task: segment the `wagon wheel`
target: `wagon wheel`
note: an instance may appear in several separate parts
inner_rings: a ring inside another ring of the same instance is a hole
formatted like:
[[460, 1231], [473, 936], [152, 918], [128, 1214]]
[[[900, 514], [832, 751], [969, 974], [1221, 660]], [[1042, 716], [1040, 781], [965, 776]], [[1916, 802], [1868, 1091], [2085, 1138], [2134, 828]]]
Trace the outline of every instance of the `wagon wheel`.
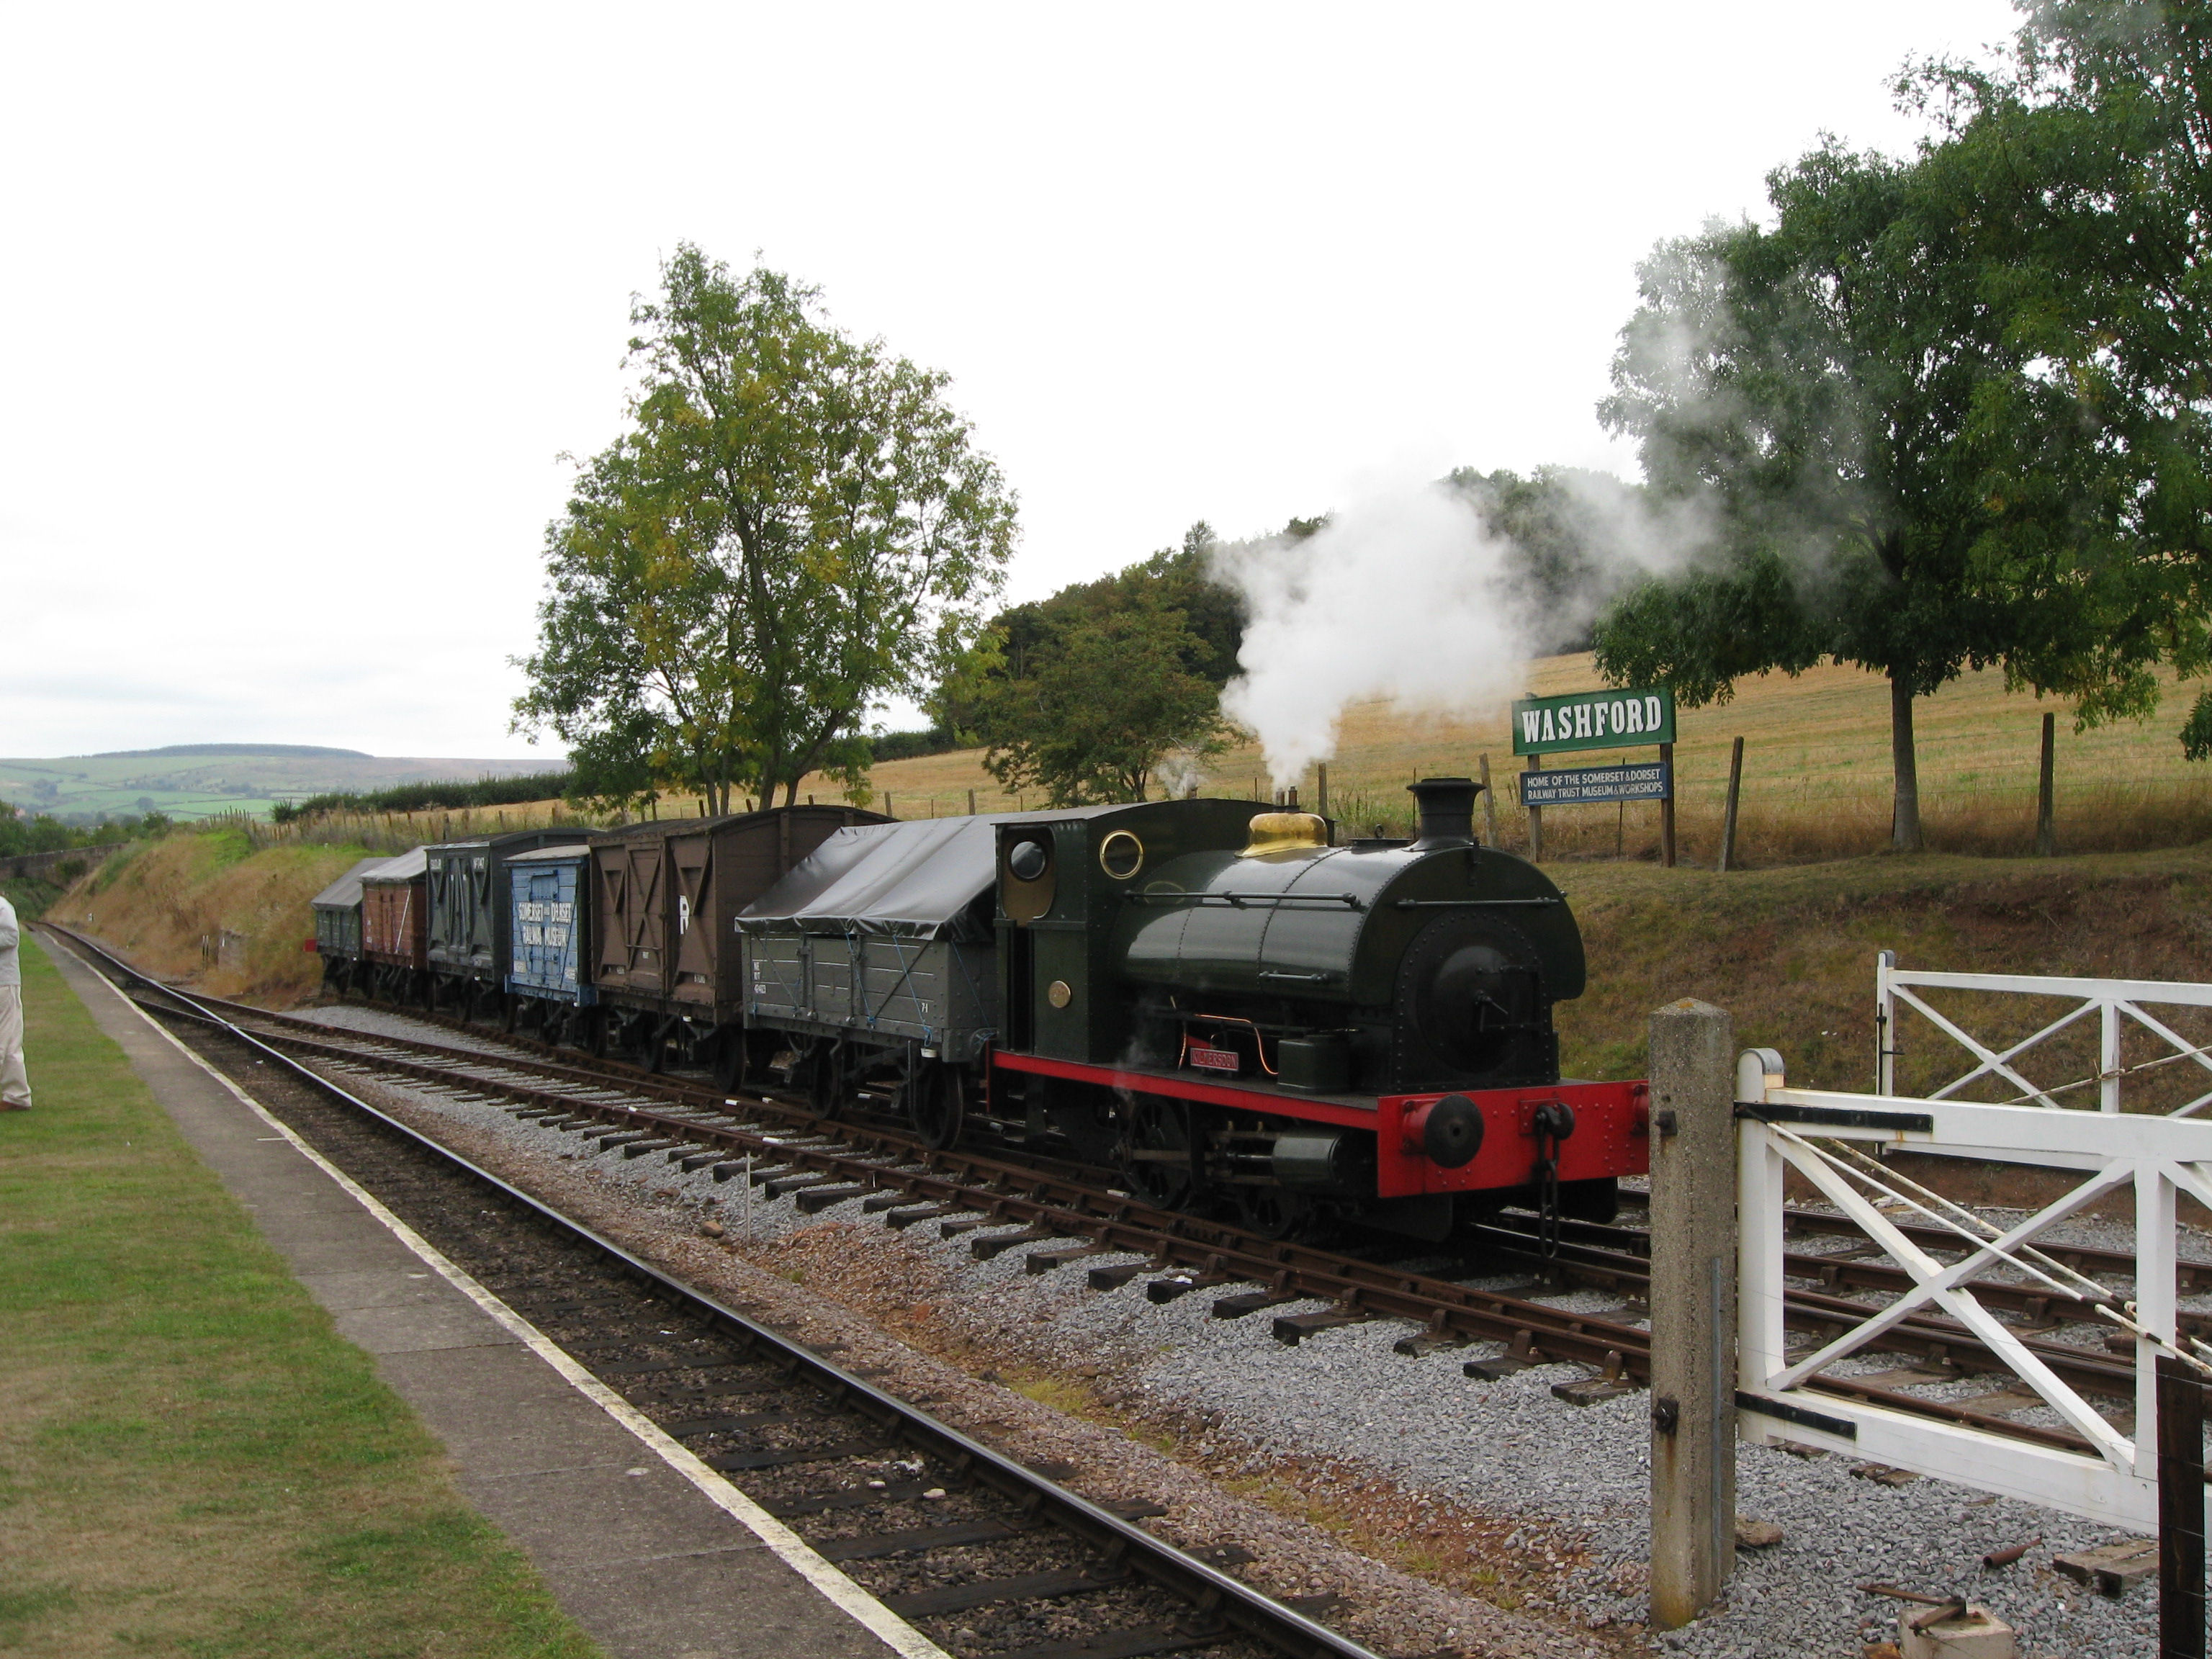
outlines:
[[1196, 1194], [1192, 1161], [1192, 1127], [1188, 1109], [1181, 1103], [1138, 1097], [1130, 1105], [1128, 1128], [1122, 1145], [1122, 1169], [1132, 1190], [1156, 1207], [1164, 1209], [1188, 1208]]
[[712, 1075], [714, 1089], [726, 1094], [735, 1090], [743, 1080], [745, 1069], [746, 1053], [743, 1032], [732, 1031], [725, 1033], [718, 1047]]
[[826, 1121], [836, 1121], [848, 1105], [849, 1092], [848, 1065], [843, 1044], [832, 1040], [818, 1044], [813, 1060], [810, 1086], [811, 1101], [816, 1113]]
[[1274, 1185], [1249, 1185], [1237, 1188], [1237, 1202], [1240, 1223], [1248, 1230], [1270, 1239], [1286, 1239], [1307, 1236], [1316, 1218], [1312, 1202], [1304, 1194]]
[[908, 1115], [916, 1132], [930, 1147], [941, 1150], [952, 1146], [960, 1136], [965, 1116], [965, 1081], [956, 1067], [922, 1060], [909, 1070], [901, 1087]]

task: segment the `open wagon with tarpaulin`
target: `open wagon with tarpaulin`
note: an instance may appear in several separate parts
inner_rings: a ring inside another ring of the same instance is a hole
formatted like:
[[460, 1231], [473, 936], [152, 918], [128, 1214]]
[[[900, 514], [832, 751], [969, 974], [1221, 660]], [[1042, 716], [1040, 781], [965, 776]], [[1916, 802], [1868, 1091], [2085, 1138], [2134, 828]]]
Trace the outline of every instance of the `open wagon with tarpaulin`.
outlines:
[[592, 981], [597, 995], [599, 1041], [635, 1051], [656, 1066], [673, 1061], [712, 1064], [725, 1079], [735, 1079], [744, 1064], [740, 976], [732, 921], [736, 915], [841, 827], [889, 821], [856, 807], [811, 805], [779, 808], [711, 819], [672, 819], [592, 837], [590, 890]]
[[1000, 1027], [1000, 984], [994, 935], [998, 815], [842, 828], [733, 921], [744, 953], [744, 1004], [753, 1069], [780, 1080], [805, 1085], [820, 1109], [832, 1116], [855, 1091], [867, 1086], [891, 1098], [932, 1140], [949, 1145], [981, 1083], [988, 1050]]

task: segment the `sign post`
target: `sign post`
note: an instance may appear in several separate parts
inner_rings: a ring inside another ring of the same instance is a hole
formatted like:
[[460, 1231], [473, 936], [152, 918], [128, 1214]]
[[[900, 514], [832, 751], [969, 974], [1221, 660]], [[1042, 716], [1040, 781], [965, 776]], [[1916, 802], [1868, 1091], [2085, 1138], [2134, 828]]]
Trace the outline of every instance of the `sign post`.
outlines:
[[[1521, 776], [1522, 799], [1530, 817], [1532, 858], [1540, 858], [1540, 815], [1543, 805], [1654, 799], [1661, 805], [1661, 864], [1668, 868], [1675, 864], [1673, 751], [1676, 716], [1671, 690], [1662, 688], [1584, 692], [1517, 701], [1511, 708], [1514, 752], [1530, 763]], [[1565, 752], [1616, 750], [1657, 745], [1657, 762], [1545, 771], [1541, 757]]]

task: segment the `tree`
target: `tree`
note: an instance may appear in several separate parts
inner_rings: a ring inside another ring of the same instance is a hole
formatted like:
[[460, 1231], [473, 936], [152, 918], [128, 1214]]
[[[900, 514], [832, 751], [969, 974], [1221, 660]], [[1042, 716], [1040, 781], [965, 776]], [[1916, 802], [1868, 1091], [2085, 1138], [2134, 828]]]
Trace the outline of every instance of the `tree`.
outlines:
[[[2026, 18], [2011, 64], [1997, 70], [1950, 63], [1921, 64], [1899, 77], [1899, 95], [1935, 115], [1947, 139], [1936, 154], [2010, 210], [1984, 222], [1991, 266], [2002, 273], [2006, 301], [2025, 328], [2060, 337], [2053, 354], [2101, 407], [2120, 410], [2134, 464], [2124, 469], [2137, 494], [2126, 514], [2144, 586], [2163, 591], [2165, 605], [2146, 625], [2156, 650], [2188, 678], [2212, 667], [2204, 622], [2212, 584], [2212, 8], [2199, 0], [2148, 6], [2132, 0], [2021, 0]], [[2212, 693], [2202, 694], [2180, 732], [2187, 758], [2212, 758]]]
[[1525, 477], [1504, 468], [1485, 475], [1471, 467], [1455, 468], [1444, 482], [1468, 499], [1500, 545], [1504, 592], [1521, 617], [1524, 634], [1539, 653], [1589, 650], [1595, 616], [1622, 586], [1636, 564], [1620, 556], [1624, 541], [1648, 540], [1650, 532], [1642, 509], [1642, 489], [1607, 473], [1546, 465]]
[[569, 754], [570, 775], [563, 795], [576, 805], [631, 811], [644, 811], [657, 802], [663, 784], [672, 782], [671, 757], [677, 754], [676, 734], [648, 708], [641, 706], [617, 714], [576, 741]]
[[1146, 559], [1096, 580], [1060, 588], [1046, 599], [1010, 608], [993, 619], [1008, 673], [1024, 675], [1034, 654], [1078, 622], [1096, 621], [1126, 610], [1149, 608], [1178, 612], [1198, 646], [1186, 659], [1186, 666], [1220, 686], [1235, 675], [1247, 615], [1241, 594], [1213, 580], [1212, 562], [1218, 544], [1210, 526], [1202, 520], [1188, 528], [1179, 546], [1161, 549]]
[[976, 684], [968, 714], [988, 745], [984, 765], [1008, 788], [1042, 787], [1054, 805], [1143, 800], [1165, 759], [1179, 757], [1189, 764], [1219, 752], [1225, 740], [1218, 684], [1191, 666], [1207, 649], [1178, 611], [1145, 600], [1099, 614], [1077, 616], [1033, 649], [1021, 672], [989, 672]]
[[2160, 450], [2154, 413], [2099, 372], [2095, 337], [2079, 313], [2015, 284], [2015, 227], [2039, 181], [1992, 174], [1993, 155], [1935, 146], [1908, 164], [1828, 146], [1769, 178], [1776, 226], [1722, 226], [1662, 248], [1640, 269], [1644, 305], [1624, 331], [1603, 418], [1638, 438], [1648, 483], [1661, 498], [1705, 497], [1720, 528], [1706, 556], [1682, 574], [1640, 585], [1613, 606], [1595, 630], [1599, 668], [1614, 683], [1665, 682], [1690, 706], [1729, 697], [1737, 678], [1837, 659], [1881, 672], [1891, 683], [1895, 848], [1921, 847], [1913, 704], [1968, 667], [2002, 666], [2009, 684], [2073, 696], [2084, 721], [2145, 712], [2156, 691], [2148, 669], [2172, 590], [2137, 555], [2145, 503], [2157, 494]]
[[639, 371], [626, 433], [581, 468], [567, 511], [545, 533], [548, 580], [537, 651], [520, 661], [531, 684], [515, 705], [517, 730], [548, 726], [588, 756], [646, 764], [657, 780], [698, 788], [718, 812], [744, 789], [794, 800], [800, 779], [818, 769], [857, 785], [867, 756], [860, 729], [869, 706], [889, 694], [925, 695], [975, 635], [1015, 540], [1015, 501], [994, 461], [973, 447], [970, 426], [944, 401], [948, 378], [834, 329], [819, 315], [818, 292], [763, 268], [738, 277], [687, 243], [665, 264], [660, 297], [634, 301], [629, 362]]

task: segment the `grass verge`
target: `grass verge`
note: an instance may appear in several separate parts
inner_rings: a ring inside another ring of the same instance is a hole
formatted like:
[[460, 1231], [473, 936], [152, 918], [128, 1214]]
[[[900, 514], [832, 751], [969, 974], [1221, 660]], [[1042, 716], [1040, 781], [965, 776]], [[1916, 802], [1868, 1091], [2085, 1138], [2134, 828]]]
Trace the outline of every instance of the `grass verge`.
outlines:
[[[1650, 1011], [1680, 997], [1698, 997], [1732, 1012], [1737, 1046], [1779, 1048], [1796, 1084], [1858, 1091], [1873, 1086], [1875, 953], [1889, 948], [1905, 969], [2191, 981], [2212, 981], [2212, 847], [2041, 860], [1879, 856], [1736, 873], [1600, 863], [1553, 867], [1583, 931], [1589, 972], [1584, 995], [1555, 1008], [1565, 1073], [1597, 1079], [1644, 1076]], [[2073, 1000], [1931, 991], [1929, 1001], [1997, 1049], [2026, 1037], [2073, 1006]], [[1900, 1018], [1898, 1088], [1905, 1094], [1932, 1091], [1969, 1070], [1971, 1057], [1917, 1014]], [[2038, 1085], [2054, 1086], [2096, 1075], [2095, 1021], [2087, 1021], [2036, 1049], [2020, 1066]], [[2212, 1084], [2199, 1066], [2180, 1063], [2129, 1079], [2123, 1092], [2130, 1109], [2172, 1111]], [[2160, 1007], [2159, 1015], [2194, 1045], [2212, 1042], [2212, 1011]], [[2122, 1061], [2131, 1067], [2172, 1053], [2146, 1030], [2130, 1025]], [[2011, 1089], [1976, 1085], [1966, 1097], [2002, 1100]]]
[[369, 1356], [343, 1340], [204, 1166], [40, 951], [23, 951], [27, 1044], [38, 1109], [0, 1119], [0, 1650], [27, 1656], [176, 1655], [206, 1659], [289, 1656], [583, 1659], [599, 1651], [561, 1612], [526, 1559], [460, 1498], [435, 1441], [374, 1373]]

